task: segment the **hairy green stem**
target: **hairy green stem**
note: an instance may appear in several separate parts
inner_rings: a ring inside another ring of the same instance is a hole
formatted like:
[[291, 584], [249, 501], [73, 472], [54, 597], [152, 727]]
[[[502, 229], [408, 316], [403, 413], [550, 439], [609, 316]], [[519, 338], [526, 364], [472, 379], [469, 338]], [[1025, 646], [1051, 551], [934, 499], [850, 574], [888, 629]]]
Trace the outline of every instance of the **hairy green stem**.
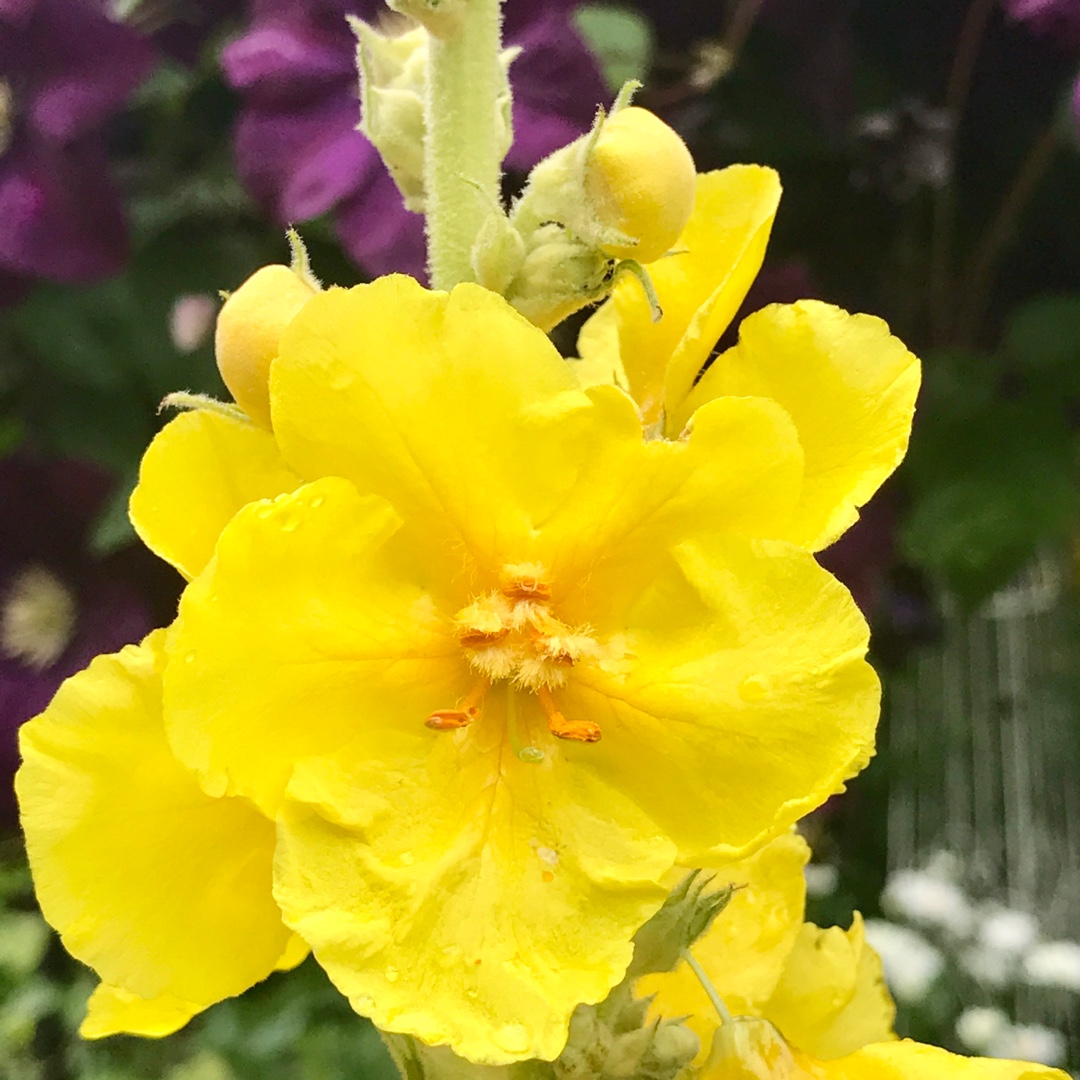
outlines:
[[459, 29], [446, 38], [431, 37], [426, 104], [425, 188], [429, 271], [433, 288], [450, 289], [457, 283], [476, 279], [470, 260], [471, 248], [483, 224], [500, 197], [501, 155], [496, 120], [496, 103], [502, 83], [500, 63], [501, 33], [500, 0], [466, 0]]

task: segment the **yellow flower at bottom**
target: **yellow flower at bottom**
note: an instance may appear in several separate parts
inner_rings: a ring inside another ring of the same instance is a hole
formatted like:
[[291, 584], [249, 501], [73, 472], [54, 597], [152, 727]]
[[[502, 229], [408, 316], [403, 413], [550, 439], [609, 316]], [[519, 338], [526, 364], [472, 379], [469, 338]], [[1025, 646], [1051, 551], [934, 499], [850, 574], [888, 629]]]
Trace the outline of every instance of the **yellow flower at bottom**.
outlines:
[[752, 1018], [737, 1018], [720, 1028], [708, 1063], [697, 1075], [698, 1080], [1069, 1080], [1065, 1072], [1035, 1064], [995, 1059], [961, 1057], [939, 1048], [906, 1040], [868, 1045], [848, 1055], [833, 1061], [821, 1061], [792, 1048], [768, 1021]]
[[[134, 501], [143, 534], [193, 573], [164, 657], [164, 733], [179, 770], [213, 806], [236, 805], [275, 821], [273, 894], [285, 919], [359, 1011], [385, 1030], [410, 1033], [481, 1062], [557, 1056], [576, 1004], [601, 1000], [626, 971], [634, 932], [661, 904], [674, 865], [716, 865], [743, 856], [834, 792], [869, 756], [878, 707], [878, 682], [865, 661], [867, 627], [846, 592], [804, 551], [784, 541], [799, 503], [803, 456], [787, 412], [767, 397], [727, 396], [703, 405], [686, 440], [644, 442], [634, 402], [614, 386], [584, 391], [545, 336], [497, 297], [473, 285], [435, 294], [405, 278], [315, 295], [289, 324], [270, 372], [273, 437], [250, 440], [256, 465], [238, 491], [264, 482], [285, 492], [246, 504], [225, 524], [230, 499], [216, 500], [212, 513], [181, 516], [160, 500], [169, 487], [192, 493], [222, 421], [170, 425], [155, 443]], [[164, 993], [204, 1004], [209, 990], [166, 977], [137, 978], [110, 954], [131, 932], [128, 921], [162, 903], [155, 881], [116, 876], [115, 822], [69, 810], [56, 829], [80, 830], [78, 845], [40, 844], [34, 873], [41, 884], [68, 876], [75, 847], [94, 863], [104, 897], [95, 920], [104, 932], [85, 953], [110, 985], [149, 1000]], [[143, 945], [150, 967], [180, 947], [167, 937]], [[145, 797], [118, 779], [122, 753], [107, 762], [123, 798]], [[23, 813], [45, 820], [44, 799], [30, 799]], [[136, 747], [127, 770], [139, 775]]]
[[[891, 1039], [895, 1008], [884, 983], [880, 960], [865, 941], [861, 917], [856, 914], [849, 931], [834, 927], [824, 930], [804, 921], [805, 889], [803, 870], [810, 850], [800, 836], [792, 833], [778, 837], [751, 857], [718, 870], [717, 881], [738, 886], [734, 897], [691, 951], [729, 1011], [735, 1016], [767, 1018], [798, 1049], [822, 1058], [838, 1058], [868, 1043]], [[684, 1016], [703, 1043], [699, 1061], [704, 1060], [720, 1021], [706, 991], [685, 961], [672, 972], [640, 979], [635, 987], [638, 994], [652, 996], [651, 1015], [668, 1018]]]

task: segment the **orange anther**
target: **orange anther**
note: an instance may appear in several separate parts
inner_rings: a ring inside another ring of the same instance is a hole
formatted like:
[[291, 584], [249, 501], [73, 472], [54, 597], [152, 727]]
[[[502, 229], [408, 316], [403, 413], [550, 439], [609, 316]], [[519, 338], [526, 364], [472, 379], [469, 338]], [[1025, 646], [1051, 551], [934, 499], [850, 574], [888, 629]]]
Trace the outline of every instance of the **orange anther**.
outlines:
[[435, 710], [425, 719], [425, 725], [433, 730], [440, 731], [451, 731], [466, 727], [475, 720], [479, 713], [479, 707], [490, 684], [486, 679], [482, 679], [473, 688], [457, 709]]
[[535, 579], [519, 579], [503, 585], [501, 591], [503, 596], [514, 601], [530, 601], [546, 603], [551, 600], [551, 587], [545, 582]]
[[466, 629], [459, 634], [458, 641], [462, 647], [473, 649], [485, 648], [497, 644], [506, 638], [510, 632], [509, 626], [496, 631], [485, 631], [473, 629]]
[[536, 692], [538, 700], [547, 717], [549, 731], [555, 736], [566, 740], [593, 743], [601, 739], [601, 729], [595, 722], [584, 720], [568, 720], [557, 708], [550, 692], [546, 687], [539, 687]]
[[468, 726], [478, 715], [479, 709], [472, 707], [467, 709], [457, 710], [437, 710], [431, 713], [425, 720], [425, 726], [437, 731], [446, 731], [459, 729]]

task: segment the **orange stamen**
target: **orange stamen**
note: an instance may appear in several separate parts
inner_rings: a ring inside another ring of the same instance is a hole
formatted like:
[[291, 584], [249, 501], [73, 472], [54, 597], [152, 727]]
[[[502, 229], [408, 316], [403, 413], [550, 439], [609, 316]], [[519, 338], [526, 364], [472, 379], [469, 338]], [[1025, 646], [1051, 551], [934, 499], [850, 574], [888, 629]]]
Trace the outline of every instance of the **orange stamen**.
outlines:
[[601, 729], [595, 722], [584, 720], [569, 720], [559, 711], [549, 690], [542, 686], [536, 690], [537, 698], [547, 717], [549, 731], [555, 736], [566, 740], [593, 743], [601, 739]]
[[435, 731], [450, 731], [464, 728], [473, 722], [479, 714], [482, 701], [490, 684], [487, 679], [482, 679], [473, 688], [456, 709], [436, 710], [429, 715], [424, 722], [426, 726]]

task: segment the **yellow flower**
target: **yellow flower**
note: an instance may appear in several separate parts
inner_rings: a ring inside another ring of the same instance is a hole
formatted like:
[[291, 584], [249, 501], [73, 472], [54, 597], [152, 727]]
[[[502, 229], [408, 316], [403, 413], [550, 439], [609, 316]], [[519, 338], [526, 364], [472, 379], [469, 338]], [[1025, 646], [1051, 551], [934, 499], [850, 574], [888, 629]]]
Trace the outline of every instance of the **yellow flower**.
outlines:
[[[793, 833], [778, 837], [750, 857], [718, 871], [717, 882], [741, 886], [692, 951], [732, 1015], [766, 1018], [801, 1050], [823, 1059], [838, 1058], [869, 1043], [891, 1039], [895, 1007], [884, 985], [880, 960], [865, 941], [862, 922], [858, 914], [847, 932], [835, 926], [824, 930], [803, 921], [806, 896], [803, 869], [809, 853], [805, 842]], [[696, 975], [685, 962], [673, 972], [639, 979], [636, 989], [640, 995], [654, 995], [652, 1014], [665, 1017], [689, 1016], [688, 1024], [701, 1038], [703, 1061], [720, 1021]]]
[[895, 1009], [883, 981], [880, 960], [866, 943], [858, 914], [848, 931], [802, 923], [805, 895], [802, 871], [809, 851], [797, 834], [780, 836], [755, 854], [718, 872], [717, 881], [742, 886], [692, 951], [734, 1019], [722, 1023], [704, 988], [685, 962], [672, 973], [639, 979], [636, 991], [655, 996], [650, 1011], [656, 1017], [682, 1016], [703, 1042], [693, 1080], [1031, 1080], [1068, 1080], [1060, 1071], [1026, 1063], [962, 1058], [935, 1047], [895, 1039], [892, 1029]]
[[[601, 1000], [626, 971], [634, 930], [658, 908], [674, 865], [717, 865], [745, 855], [835, 791], [870, 755], [878, 704], [877, 679], [865, 662], [866, 626], [845, 590], [787, 537], [800, 532], [803, 454], [787, 411], [768, 397], [721, 396], [702, 405], [685, 440], [644, 442], [635, 403], [612, 385], [585, 391], [544, 335], [495, 296], [473, 285], [433, 294], [405, 277], [315, 295], [289, 324], [271, 369], [272, 434], [212, 413], [177, 417], [145, 457], [132, 515], [148, 544], [192, 576], [164, 657], [149, 661], [144, 650], [97, 662], [28, 727], [20, 791], [31, 859], [48, 918], [113, 991], [198, 1007], [243, 988], [283, 962], [285, 928], [236, 915], [267, 906], [267, 874], [282, 915], [359, 1011], [387, 1030], [410, 1033], [486, 1063], [557, 1055], [575, 1004]], [[100, 710], [126, 729], [152, 728], [170, 766], [208, 805], [148, 847], [159, 806], [141, 780], [143, 745], [91, 737]], [[223, 806], [260, 834], [258, 851], [210, 819]], [[206, 888], [233, 860], [252, 871], [232, 888]], [[88, 867], [94, 867], [93, 911], [77, 904]], [[98, 791], [110, 810], [89, 814], [79, 791]], [[187, 852], [201, 829], [202, 851], [194, 872], [175, 851]], [[59, 738], [79, 701], [76, 744]], [[190, 934], [167, 929], [190, 906]], [[129, 688], [108, 708], [110, 679]]]
[[708, 1064], [697, 1075], [700, 1080], [1068, 1080], [1067, 1074], [1059, 1070], [1031, 1063], [981, 1058], [965, 1058], [935, 1047], [908, 1040], [871, 1044], [836, 1060], [823, 1061], [791, 1047], [768, 1021], [752, 1018], [737, 1018], [719, 1029], [716, 1043]]
[[739, 342], [708, 365], [717, 342], [733, 318], [761, 265], [781, 192], [777, 174], [768, 168], [740, 165], [699, 176], [694, 212], [671, 254], [647, 266], [664, 315], [656, 323], [638, 281], [623, 278], [605, 304], [585, 323], [579, 341], [580, 375], [585, 385], [614, 382], [633, 395], [649, 428], [669, 438], [678, 438], [701, 405], [723, 395], [761, 395], [779, 403], [793, 420], [805, 458], [805, 476], [796, 531], [787, 538], [814, 551], [827, 546], [857, 519], [857, 512], [904, 456], [920, 377], [918, 362], [877, 317], [851, 314], [817, 300], [766, 307], [741, 322]]

